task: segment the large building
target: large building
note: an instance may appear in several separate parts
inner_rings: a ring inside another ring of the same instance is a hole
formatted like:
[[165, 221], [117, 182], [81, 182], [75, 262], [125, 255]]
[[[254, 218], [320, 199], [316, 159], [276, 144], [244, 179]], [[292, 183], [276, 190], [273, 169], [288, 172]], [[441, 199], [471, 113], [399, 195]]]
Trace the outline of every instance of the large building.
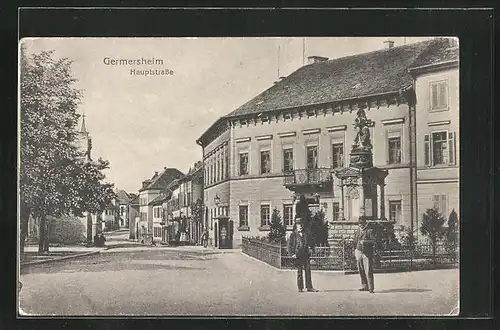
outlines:
[[[230, 231], [231, 246], [239, 247], [242, 236], [268, 235], [271, 210], [278, 208], [289, 230], [294, 219], [293, 192], [287, 188], [285, 179], [291, 172], [295, 178], [304, 176], [303, 180], [334, 180], [331, 193], [322, 193], [318, 204], [325, 212], [328, 221], [356, 221], [356, 196], [345, 196], [345, 205], [341, 205], [341, 193], [332, 171], [345, 166], [356, 134], [353, 125], [358, 109], [365, 109], [367, 117], [376, 123], [370, 130], [373, 147], [373, 165], [389, 172], [385, 180], [385, 208], [388, 218], [394, 221], [396, 229], [411, 225], [418, 226], [419, 220], [426, 208], [438, 205], [445, 216], [454, 208], [458, 213], [458, 148], [456, 144], [458, 129], [458, 45], [454, 39], [438, 38], [427, 41], [396, 47], [390, 41], [385, 49], [362, 54], [329, 60], [319, 56], [309, 57], [310, 62], [232, 112], [216, 121], [196, 142], [203, 148], [204, 180], [204, 206], [211, 238], [216, 247], [221, 235], [221, 230]], [[338, 217], [341, 208], [344, 218]]]

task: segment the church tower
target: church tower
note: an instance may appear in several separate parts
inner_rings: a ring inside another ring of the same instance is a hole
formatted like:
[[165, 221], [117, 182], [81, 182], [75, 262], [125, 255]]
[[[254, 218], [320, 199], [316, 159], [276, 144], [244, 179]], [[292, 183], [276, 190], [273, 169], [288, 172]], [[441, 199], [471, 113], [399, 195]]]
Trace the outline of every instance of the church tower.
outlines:
[[77, 132], [76, 141], [78, 149], [81, 153], [81, 156], [82, 160], [90, 161], [91, 160], [91, 156], [92, 142], [90, 135], [86, 128], [85, 119], [85, 114], [83, 114], [82, 117], [82, 122], [80, 130]]

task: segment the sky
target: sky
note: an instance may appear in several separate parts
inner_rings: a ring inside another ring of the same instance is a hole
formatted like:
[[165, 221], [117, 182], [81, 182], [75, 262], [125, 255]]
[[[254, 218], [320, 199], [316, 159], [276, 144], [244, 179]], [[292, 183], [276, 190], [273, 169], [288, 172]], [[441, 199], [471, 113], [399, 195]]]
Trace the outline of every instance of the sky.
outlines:
[[[85, 115], [85, 122], [93, 142], [92, 159], [102, 158], [110, 161], [110, 169], [106, 170], [106, 181], [114, 183], [116, 188], [135, 194], [144, 180], [151, 178], [155, 171], [161, 172], [164, 167], [176, 168], [185, 174], [202, 156], [202, 149], [195, 142], [219, 117], [226, 115], [273, 85], [279, 76], [286, 76], [303, 66], [303, 56], [323, 56], [332, 59], [382, 49], [387, 38], [377, 37], [363, 38], [344, 37], [264, 38], [34, 38], [21, 40], [29, 54], [37, 53], [43, 50], [55, 50], [54, 58], [66, 57], [73, 61], [72, 69], [77, 82], [74, 87], [83, 90], [84, 95], [78, 112]], [[160, 59], [164, 64], [134, 66], [105, 64], [106, 59]], [[173, 70], [173, 75], [155, 76], [131, 75], [130, 68], [143, 69]], [[431, 39], [428, 37], [391, 37], [396, 46]]]

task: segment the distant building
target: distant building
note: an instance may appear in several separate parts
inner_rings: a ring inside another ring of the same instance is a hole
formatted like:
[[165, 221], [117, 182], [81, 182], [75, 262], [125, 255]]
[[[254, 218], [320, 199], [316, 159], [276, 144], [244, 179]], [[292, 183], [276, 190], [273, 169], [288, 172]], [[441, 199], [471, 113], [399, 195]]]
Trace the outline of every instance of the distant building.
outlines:
[[130, 199], [128, 211], [128, 218], [129, 234], [129, 238], [134, 240], [138, 238], [138, 230], [139, 232], [138, 221], [140, 220], [139, 211], [139, 198], [138, 194], [130, 193], [129, 192]]
[[[330, 175], [334, 169], [346, 166], [349, 155], [356, 133], [352, 126], [358, 109], [365, 109], [367, 117], [375, 121], [375, 127], [369, 128], [373, 146], [373, 165], [390, 172], [385, 181], [385, 204], [376, 207], [387, 210], [387, 217], [395, 222], [395, 228], [418, 226], [419, 220], [426, 208], [437, 205], [446, 217], [452, 209], [458, 210], [458, 150], [457, 139], [459, 114], [458, 97], [458, 48], [453, 39], [437, 38], [432, 40], [396, 47], [389, 41], [387, 49], [329, 60], [322, 57], [311, 57], [310, 62], [232, 112], [214, 122], [196, 142], [203, 148], [204, 180], [204, 204], [213, 245], [221, 248], [223, 237], [231, 241], [223, 246], [241, 246], [241, 236], [268, 235], [270, 218], [274, 207], [279, 210], [286, 226], [291, 230], [295, 214], [294, 197], [287, 180], [313, 186], [322, 184], [334, 179], [331, 192], [322, 192], [317, 207], [325, 211], [327, 221], [333, 225], [339, 221], [357, 222], [360, 200], [355, 191], [348, 191], [344, 200], [335, 178]], [[338, 217], [342, 208], [345, 219]]]
[[139, 224], [138, 222], [140, 240], [151, 241], [154, 234], [153, 207], [149, 203], [159, 196], [162, 191], [174, 180], [184, 176], [184, 174], [175, 168], [166, 168], [165, 166], [163, 173], [155, 172], [152, 178], [142, 182], [142, 187], [139, 191]]

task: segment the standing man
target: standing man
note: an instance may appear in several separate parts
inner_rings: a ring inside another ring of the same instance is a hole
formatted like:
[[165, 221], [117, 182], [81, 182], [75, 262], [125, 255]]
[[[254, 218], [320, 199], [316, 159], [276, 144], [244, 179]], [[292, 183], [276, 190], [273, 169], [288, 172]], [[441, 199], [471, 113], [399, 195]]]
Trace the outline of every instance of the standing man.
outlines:
[[370, 293], [374, 293], [374, 282], [373, 269], [374, 259], [373, 257], [375, 241], [374, 229], [369, 228], [365, 218], [360, 217], [358, 230], [355, 235], [354, 239], [355, 247], [355, 257], [357, 262], [357, 266], [361, 279], [362, 286], [358, 291], [369, 291]]
[[310, 256], [312, 251], [314, 251], [314, 247], [311, 235], [309, 231], [305, 229], [304, 219], [299, 217], [300, 218], [296, 218], [296, 224], [295, 229], [291, 234], [288, 243], [288, 252], [294, 260], [297, 268], [297, 284], [299, 292], [303, 292], [304, 287], [303, 276], [303, 270], [305, 270], [305, 278], [306, 290], [309, 292], [318, 292], [318, 290], [314, 289], [312, 284], [310, 262]]

